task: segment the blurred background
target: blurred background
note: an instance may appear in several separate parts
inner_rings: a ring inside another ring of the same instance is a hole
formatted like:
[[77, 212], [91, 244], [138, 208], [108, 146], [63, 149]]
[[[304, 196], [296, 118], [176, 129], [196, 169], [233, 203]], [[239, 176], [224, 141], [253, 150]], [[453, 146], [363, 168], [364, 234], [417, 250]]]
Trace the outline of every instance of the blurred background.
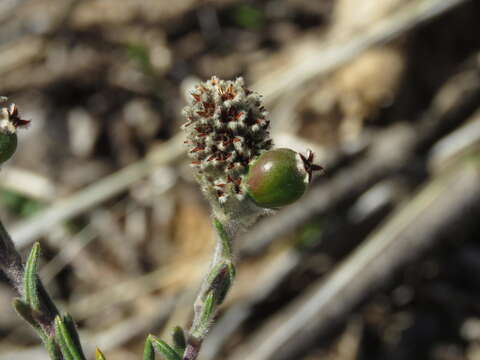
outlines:
[[[17, 104], [23, 118], [32, 120], [30, 127], [20, 132], [19, 150], [0, 172], [0, 215], [24, 256], [35, 240], [41, 240], [43, 251], [41, 276], [57, 303], [77, 320], [86, 352], [92, 356], [96, 344], [113, 360], [139, 359], [147, 332], [167, 337], [172, 326], [189, 324], [193, 299], [208, 265], [213, 243], [208, 207], [192, 177], [179, 132], [187, 91], [195, 82], [215, 76], [226, 79], [244, 76], [249, 87], [264, 95], [275, 144], [303, 151], [313, 149], [317, 162], [326, 168], [324, 175], [316, 177], [307, 195], [295, 204], [262, 221], [238, 242], [238, 279], [202, 349], [201, 360], [326, 359], [330, 360], [385, 359], [480, 360], [480, 52], [480, 2], [463, 0], [202, 0], [1, 0], [0, 5], [0, 94]], [[0, 360], [47, 359], [38, 337], [10, 308], [13, 293], [0, 276]]]

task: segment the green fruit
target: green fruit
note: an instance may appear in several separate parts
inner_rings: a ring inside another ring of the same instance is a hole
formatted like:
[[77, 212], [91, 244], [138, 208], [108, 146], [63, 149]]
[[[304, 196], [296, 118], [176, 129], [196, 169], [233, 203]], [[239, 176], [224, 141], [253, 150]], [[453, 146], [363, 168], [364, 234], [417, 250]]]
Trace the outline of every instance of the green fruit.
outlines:
[[309, 180], [309, 175], [306, 169], [301, 155], [292, 150], [284, 148], [267, 151], [260, 155], [250, 168], [246, 180], [246, 185], [248, 194], [258, 206], [269, 208], [274, 208], [284, 206], [292, 203], [299, 199], [304, 193], [307, 187]]
[[11, 158], [15, 151], [17, 146], [17, 135], [14, 133], [4, 132], [0, 132], [0, 164], [4, 163], [5, 162], [9, 159]]

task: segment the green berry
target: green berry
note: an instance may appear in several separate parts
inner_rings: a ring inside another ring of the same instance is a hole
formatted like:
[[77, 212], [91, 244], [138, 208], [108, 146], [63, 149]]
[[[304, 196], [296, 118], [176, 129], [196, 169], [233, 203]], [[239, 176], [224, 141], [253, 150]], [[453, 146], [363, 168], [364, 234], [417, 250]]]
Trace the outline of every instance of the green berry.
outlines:
[[5, 132], [0, 132], [0, 164], [4, 163], [5, 162], [11, 158], [15, 151], [17, 147], [17, 136], [15, 133]]
[[257, 205], [266, 208], [274, 208], [284, 206], [292, 203], [299, 199], [304, 193], [309, 182], [309, 174], [305, 166], [303, 158], [300, 154], [292, 150], [284, 148], [267, 151], [260, 155], [250, 168], [246, 180], [247, 192]]

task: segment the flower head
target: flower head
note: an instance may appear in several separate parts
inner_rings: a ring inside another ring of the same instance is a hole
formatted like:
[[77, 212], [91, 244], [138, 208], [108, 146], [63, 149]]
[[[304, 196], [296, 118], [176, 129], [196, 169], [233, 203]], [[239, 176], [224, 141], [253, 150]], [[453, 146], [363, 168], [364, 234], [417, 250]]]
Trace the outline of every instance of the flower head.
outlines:
[[272, 148], [272, 142], [269, 135], [269, 122], [266, 118], [267, 113], [262, 105], [261, 96], [245, 87], [243, 79], [239, 77], [234, 81], [227, 81], [221, 80], [214, 76], [209, 80], [198, 85], [191, 91], [191, 103], [182, 111], [187, 121], [182, 127], [187, 133], [187, 142], [189, 156], [193, 159], [192, 164], [197, 170], [197, 177], [202, 186], [202, 190], [209, 196], [216, 197], [221, 204], [225, 203], [230, 199], [243, 200], [245, 196], [243, 181], [250, 164], [263, 152]]

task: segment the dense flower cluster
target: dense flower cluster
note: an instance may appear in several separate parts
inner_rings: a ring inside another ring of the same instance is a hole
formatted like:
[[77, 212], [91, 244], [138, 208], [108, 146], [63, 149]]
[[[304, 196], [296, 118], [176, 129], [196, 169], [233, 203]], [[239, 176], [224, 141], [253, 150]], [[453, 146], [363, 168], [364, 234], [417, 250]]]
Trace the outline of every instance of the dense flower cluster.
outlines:
[[269, 133], [269, 122], [266, 118], [267, 113], [262, 105], [260, 95], [245, 88], [243, 78], [238, 78], [234, 81], [219, 80], [216, 76], [196, 86], [191, 93], [191, 104], [185, 107], [183, 113], [187, 121], [183, 126], [187, 133], [186, 143], [189, 149], [189, 156], [193, 159], [192, 163], [201, 179], [203, 191], [216, 195], [221, 203], [225, 203], [232, 195], [241, 201], [245, 195], [243, 180], [251, 162], [263, 152], [272, 148], [272, 142]]

